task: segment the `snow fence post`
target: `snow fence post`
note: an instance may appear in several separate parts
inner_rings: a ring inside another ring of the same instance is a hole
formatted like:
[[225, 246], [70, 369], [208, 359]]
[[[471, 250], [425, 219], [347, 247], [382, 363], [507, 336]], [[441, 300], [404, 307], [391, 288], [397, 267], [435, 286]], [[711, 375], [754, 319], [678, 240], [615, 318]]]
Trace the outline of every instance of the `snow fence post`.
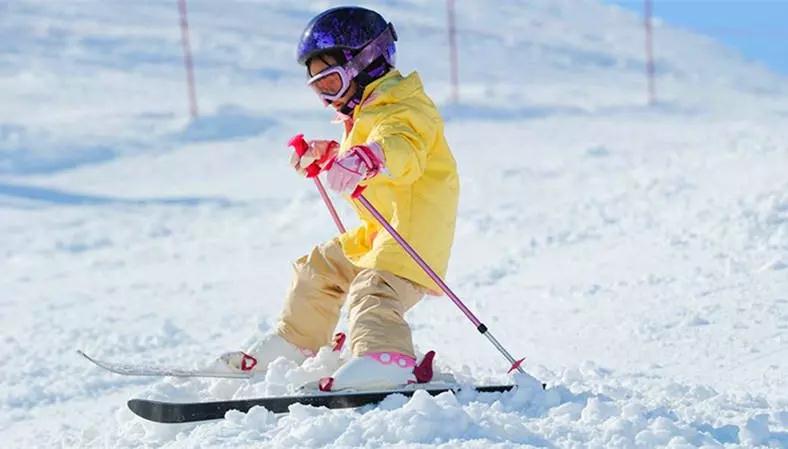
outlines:
[[189, 28], [187, 16], [187, 9], [186, 0], [178, 0], [178, 5], [180, 20], [181, 40], [184, 58], [184, 64], [187, 76], [187, 85], [191, 119], [197, 118], [198, 114], [198, 110], [194, 77], [193, 63], [189, 35]]
[[644, 18], [646, 65], [646, 72], [648, 87], [648, 105], [652, 106], [656, 103], [655, 96], [655, 67], [653, 57], [653, 42], [652, 19], [652, 0], [644, 0]]
[[447, 15], [450, 64], [451, 96], [452, 102], [457, 103], [459, 100], [459, 87], [458, 64], [458, 52], [456, 39], [455, 0], [447, 0]]

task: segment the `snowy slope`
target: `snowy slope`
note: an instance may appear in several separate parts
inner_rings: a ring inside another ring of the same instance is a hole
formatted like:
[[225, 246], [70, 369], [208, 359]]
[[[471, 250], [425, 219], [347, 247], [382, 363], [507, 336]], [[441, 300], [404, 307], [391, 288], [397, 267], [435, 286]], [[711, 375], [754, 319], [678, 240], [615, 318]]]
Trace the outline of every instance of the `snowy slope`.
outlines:
[[[398, 26], [401, 70], [418, 70], [447, 119], [447, 136], [461, 168], [462, 192], [457, 234], [448, 281], [513, 353], [527, 357], [527, 370], [551, 386], [545, 393], [525, 386], [516, 394], [404, 399], [393, 397], [377, 410], [331, 411], [296, 406], [288, 417], [274, 417], [261, 408], [204, 425], [164, 426], [142, 422], [124, 408], [127, 398], [214, 399], [280, 393], [336, 363], [327, 355], [304, 369], [280, 363], [268, 377], [251, 382], [121, 378], [97, 370], [73, 353], [78, 347], [106, 359], [200, 365], [273, 326], [289, 279], [289, 262], [335, 232], [312, 186], [288, 171], [283, 143], [297, 131], [312, 136], [338, 136], [329, 114], [303, 85], [303, 71], [291, 61], [297, 36], [312, 15], [336, 2], [189, 2], [201, 118], [188, 121], [177, 12], [173, 2], [10, 2], [0, 5], [0, 248], [0, 442], [2, 447], [561, 447], [788, 447], [788, 82], [707, 39], [657, 23], [658, 106], [644, 108], [641, 24], [634, 14], [594, 1], [458, 2], [462, 103], [448, 104], [444, 2], [393, 0], [373, 4]], [[505, 382], [505, 364], [445, 298], [427, 298], [408, 315], [419, 350], [436, 349], [438, 366], [466, 380]], [[344, 218], [353, 222], [348, 206], [340, 206]], [[502, 168], [500, 152], [513, 153]]]

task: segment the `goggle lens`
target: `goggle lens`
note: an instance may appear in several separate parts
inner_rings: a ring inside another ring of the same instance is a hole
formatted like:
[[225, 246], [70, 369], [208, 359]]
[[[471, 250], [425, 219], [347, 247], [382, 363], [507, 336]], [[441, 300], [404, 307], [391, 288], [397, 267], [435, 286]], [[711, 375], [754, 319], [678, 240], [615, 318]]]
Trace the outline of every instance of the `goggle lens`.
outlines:
[[309, 82], [309, 84], [318, 94], [322, 94], [330, 96], [334, 96], [339, 94], [343, 87], [342, 78], [338, 72], [332, 72], [322, 76], [318, 75]]

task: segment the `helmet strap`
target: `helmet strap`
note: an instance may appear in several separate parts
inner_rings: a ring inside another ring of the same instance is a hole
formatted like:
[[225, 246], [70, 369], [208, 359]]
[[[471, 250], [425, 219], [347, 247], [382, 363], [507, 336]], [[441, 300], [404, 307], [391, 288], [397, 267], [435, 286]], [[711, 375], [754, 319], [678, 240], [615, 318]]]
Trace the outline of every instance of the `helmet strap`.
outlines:
[[356, 91], [352, 97], [340, 108], [339, 108], [338, 112], [347, 116], [352, 117], [353, 111], [358, 104], [360, 104], [364, 89], [365, 86], [363, 86], [359, 83], [357, 87]]
[[349, 99], [347, 103], [340, 108], [339, 112], [346, 115], [351, 116], [353, 111], [358, 104], [360, 104], [365, 89], [368, 85], [388, 72], [392, 66], [382, 57], [381, 57], [373, 63], [373, 67], [369, 70], [365, 70], [358, 74], [354, 80], [357, 84], [357, 89], [353, 96]]

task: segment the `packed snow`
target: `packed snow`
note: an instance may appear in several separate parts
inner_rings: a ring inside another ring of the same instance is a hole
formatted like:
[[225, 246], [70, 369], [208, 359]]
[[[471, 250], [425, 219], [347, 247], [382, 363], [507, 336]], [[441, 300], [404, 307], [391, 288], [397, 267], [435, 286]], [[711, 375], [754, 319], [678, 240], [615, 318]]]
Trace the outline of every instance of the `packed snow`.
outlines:
[[[260, 408], [227, 414], [224, 420], [184, 425], [155, 424], [136, 417], [124, 405], [132, 397], [179, 401], [231, 399], [283, 394], [336, 368], [340, 355], [326, 350], [302, 366], [279, 359], [266, 374], [250, 380], [123, 377], [98, 369], [77, 354], [76, 349], [109, 361], [203, 367], [225, 351], [238, 349], [273, 326], [289, 282], [291, 261], [337, 232], [312, 185], [289, 170], [285, 143], [293, 134], [338, 138], [339, 130], [304, 82], [304, 70], [294, 63], [294, 47], [307, 20], [335, 1], [188, 1], [200, 117], [189, 120], [176, 2], [48, 2], [20, 0], [0, 4], [0, 249], [0, 447], [333, 448], [653, 448], [788, 447], [788, 80], [751, 63], [709, 39], [656, 21], [657, 105], [646, 107], [641, 17], [595, 0], [457, 2], [461, 102], [451, 104], [444, 1], [403, 0], [369, 3], [396, 24], [400, 36], [398, 59], [402, 72], [418, 70], [447, 121], [446, 133], [460, 168], [462, 189], [457, 234], [447, 281], [513, 354], [527, 357], [524, 367], [535, 378], [506, 376], [507, 363], [446, 298], [426, 298], [408, 314], [418, 351], [437, 350], [436, 367], [468, 384], [519, 383], [516, 392], [391, 396], [378, 406], [337, 411], [298, 405], [282, 416]], [[354, 221], [349, 205], [338, 206], [346, 223]]]

